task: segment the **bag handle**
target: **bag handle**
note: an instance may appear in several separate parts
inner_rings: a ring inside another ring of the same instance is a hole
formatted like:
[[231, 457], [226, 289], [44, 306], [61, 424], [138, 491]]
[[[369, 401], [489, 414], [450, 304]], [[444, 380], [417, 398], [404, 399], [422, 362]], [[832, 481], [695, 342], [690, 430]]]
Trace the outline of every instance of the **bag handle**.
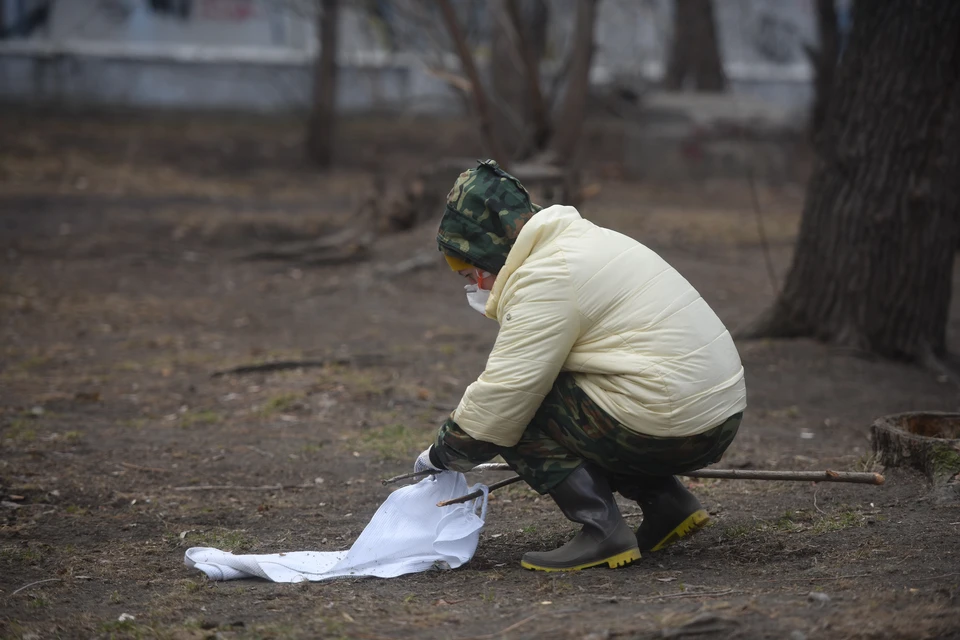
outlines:
[[[488, 504], [489, 490], [488, 486], [480, 483], [470, 487], [470, 492], [479, 490], [483, 495], [477, 498], [472, 501], [472, 512], [476, 515], [484, 522], [486, 517]], [[480, 514], [476, 514], [478, 505], [480, 509]]]

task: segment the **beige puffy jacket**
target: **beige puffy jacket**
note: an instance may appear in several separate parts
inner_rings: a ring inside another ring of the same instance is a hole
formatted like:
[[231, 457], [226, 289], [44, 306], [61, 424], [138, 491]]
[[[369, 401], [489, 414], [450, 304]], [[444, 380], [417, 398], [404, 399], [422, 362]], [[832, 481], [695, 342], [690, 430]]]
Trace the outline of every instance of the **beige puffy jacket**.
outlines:
[[452, 418], [473, 438], [505, 446], [515, 445], [560, 372], [572, 372], [579, 387], [604, 410], [628, 428], [642, 434], [664, 437], [681, 437], [707, 431], [746, 407], [744, 372], [732, 337], [711, 308], [684, 278], [653, 251], [629, 237], [595, 225], [581, 217], [575, 208], [557, 205], [541, 210], [525, 224], [499, 273], [486, 306], [486, 314], [502, 325], [482, 376], [467, 389]]

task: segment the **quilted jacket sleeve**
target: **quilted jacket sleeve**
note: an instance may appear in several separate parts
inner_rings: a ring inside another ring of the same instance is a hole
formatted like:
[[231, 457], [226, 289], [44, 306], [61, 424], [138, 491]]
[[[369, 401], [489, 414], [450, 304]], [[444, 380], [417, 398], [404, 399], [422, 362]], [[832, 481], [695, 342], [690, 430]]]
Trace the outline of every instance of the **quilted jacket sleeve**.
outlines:
[[580, 333], [580, 313], [564, 266], [562, 275], [551, 269], [526, 277], [511, 295], [505, 295], [498, 313], [501, 327], [485, 368], [478, 380], [469, 386], [453, 416], [457, 424], [473, 438], [503, 446], [514, 446], [552, 386]]

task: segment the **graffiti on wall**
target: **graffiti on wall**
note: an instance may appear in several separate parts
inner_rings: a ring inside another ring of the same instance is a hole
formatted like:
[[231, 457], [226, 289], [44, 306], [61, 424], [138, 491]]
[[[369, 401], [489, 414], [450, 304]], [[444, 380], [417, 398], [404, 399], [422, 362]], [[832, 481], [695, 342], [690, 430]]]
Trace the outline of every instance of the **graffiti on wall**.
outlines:
[[0, 40], [6, 39], [27, 38], [48, 26], [53, 2], [50, 0], [34, 3], [20, 2], [12, 3], [0, 1]]
[[255, 1], [251, 0], [199, 0], [199, 15], [200, 19], [227, 22], [244, 22], [255, 18], [257, 14]]
[[799, 29], [793, 21], [766, 9], [762, 9], [755, 14], [751, 41], [754, 51], [765, 61], [780, 65], [787, 65], [798, 61], [802, 54], [802, 42]]
[[243, 22], [253, 19], [257, 16], [256, 3], [252, 0], [149, 0], [150, 9], [156, 14], [188, 20], [192, 18], [223, 22]]

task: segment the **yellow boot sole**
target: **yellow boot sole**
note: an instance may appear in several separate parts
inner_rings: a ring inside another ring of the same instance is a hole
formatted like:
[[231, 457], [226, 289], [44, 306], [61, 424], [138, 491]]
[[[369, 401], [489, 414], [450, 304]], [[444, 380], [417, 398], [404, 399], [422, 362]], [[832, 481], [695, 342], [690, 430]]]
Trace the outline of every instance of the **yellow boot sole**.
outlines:
[[650, 551], [659, 551], [680, 539], [691, 535], [705, 526], [710, 521], [710, 516], [706, 511], [701, 509], [688, 516], [682, 523], [675, 528], [666, 536], [650, 549]]
[[635, 548], [628, 551], [597, 561], [571, 567], [561, 568], [540, 566], [526, 561], [521, 561], [521, 566], [526, 569], [535, 571], [552, 572], [577, 571], [606, 564], [609, 568], [613, 569], [629, 565], [635, 561], [640, 559], [641, 555], [639, 549]]

